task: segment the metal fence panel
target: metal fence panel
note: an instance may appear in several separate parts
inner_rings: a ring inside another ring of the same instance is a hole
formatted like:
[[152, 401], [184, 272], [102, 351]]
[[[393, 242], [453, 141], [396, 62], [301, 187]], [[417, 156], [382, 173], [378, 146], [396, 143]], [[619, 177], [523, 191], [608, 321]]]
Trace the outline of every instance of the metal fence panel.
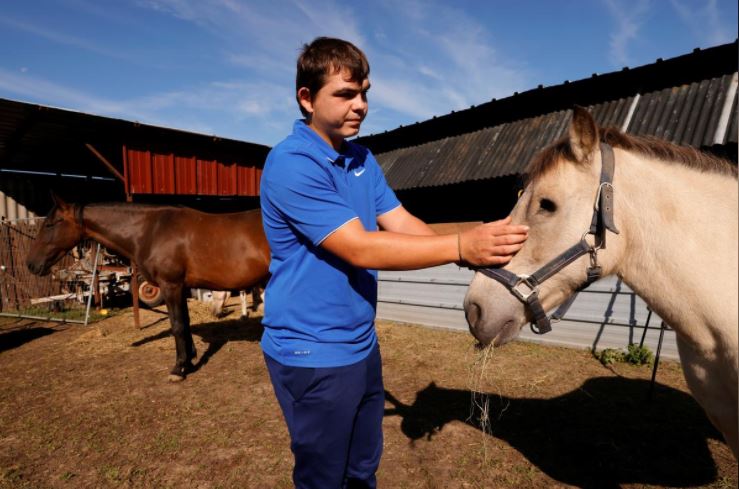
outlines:
[[85, 322], [86, 297], [90, 294], [90, 284], [85, 282], [85, 277], [89, 277], [92, 272], [92, 260], [87, 257], [76, 259], [70, 252], [53, 266], [50, 274], [40, 277], [31, 273], [26, 266], [26, 259], [39, 228], [43, 225], [44, 218], [27, 218], [29, 219], [0, 220], [0, 314], [4, 316], [12, 316], [72, 322]]
[[[606, 277], [581, 292], [563, 320], [553, 325], [553, 331], [544, 335], [536, 335], [527, 327], [523, 328], [520, 336], [523, 340], [555, 345], [593, 349], [597, 351], [607, 348], [624, 348], [630, 343], [640, 342], [649, 313], [647, 306], [631, 289], [615, 277]], [[421, 270], [404, 272], [392, 271], [379, 271], [379, 285], [377, 318], [464, 331], [468, 330], [462, 304], [467, 287], [475, 272], [451, 264]], [[661, 319], [653, 313], [649, 319], [645, 343], [652, 351], [656, 351]], [[679, 359], [673, 330], [665, 333], [661, 353], [662, 358]]]

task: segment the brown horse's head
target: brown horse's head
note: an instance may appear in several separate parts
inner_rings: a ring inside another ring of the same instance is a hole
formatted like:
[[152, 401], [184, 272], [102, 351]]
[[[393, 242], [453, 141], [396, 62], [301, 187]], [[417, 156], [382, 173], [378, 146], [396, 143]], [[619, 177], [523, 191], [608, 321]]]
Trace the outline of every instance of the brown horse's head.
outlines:
[[[528, 183], [512, 212], [512, 223], [529, 225], [529, 236], [524, 246], [505, 268], [518, 275], [530, 275], [568, 248], [578, 243], [590, 226], [594, 201], [600, 178], [600, 156], [599, 131], [592, 117], [585, 109], [576, 107], [568, 136], [544, 149], [532, 162], [527, 171]], [[500, 283], [478, 272], [474, 277], [465, 296], [464, 306], [471, 333], [483, 344], [502, 345], [515, 338], [524, 324], [531, 319], [531, 314], [517, 298]], [[585, 280], [588, 256], [582, 256], [542, 284], [539, 291], [539, 300], [546, 311], [564, 302]], [[613, 257], [619, 245], [610, 235], [609, 247], [600, 254], [604, 276], [613, 271]]]
[[30, 249], [26, 262], [29, 269], [33, 274], [44, 275], [48, 274], [51, 266], [59, 260], [82, 239], [83, 229], [76, 216], [76, 209], [74, 205], [69, 205], [58, 197], [53, 195], [54, 205], [44, 221]]

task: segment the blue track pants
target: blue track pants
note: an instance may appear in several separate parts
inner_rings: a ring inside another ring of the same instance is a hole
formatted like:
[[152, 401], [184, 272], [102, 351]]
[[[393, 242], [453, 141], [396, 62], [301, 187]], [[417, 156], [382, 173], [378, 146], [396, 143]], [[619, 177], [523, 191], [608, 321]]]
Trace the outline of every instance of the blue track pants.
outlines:
[[265, 354], [265, 359], [276, 396], [283, 412], [291, 438], [291, 447], [295, 460], [293, 479], [296, 489], [309, 489], [376, 488], [375, 473], [379, 465], [383, 447], [382, 422], [384, 410], [384, 393], [379, 345], [375, 347], [365, 360], [348, 366], [327, 368], [309, 368], [285, 366]]

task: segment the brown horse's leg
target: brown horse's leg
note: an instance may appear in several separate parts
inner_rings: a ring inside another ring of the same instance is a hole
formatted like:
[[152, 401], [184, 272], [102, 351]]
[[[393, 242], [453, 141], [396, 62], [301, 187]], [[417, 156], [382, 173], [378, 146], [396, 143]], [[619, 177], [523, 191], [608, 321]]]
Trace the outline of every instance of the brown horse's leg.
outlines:
[[175, 339], [176, 353], [176, 363], [169, 375], [169, 381], [180, 381], [184, 379], [188, 372], [192, 371], [192, 365], [191, 361], [196, 355], [195, 349], [190, 329], [190, 320], [187, 305], [182, 286], [178, 285], [167, 285], [161, 287], [167, 307], [171, 326], [171, 331]]

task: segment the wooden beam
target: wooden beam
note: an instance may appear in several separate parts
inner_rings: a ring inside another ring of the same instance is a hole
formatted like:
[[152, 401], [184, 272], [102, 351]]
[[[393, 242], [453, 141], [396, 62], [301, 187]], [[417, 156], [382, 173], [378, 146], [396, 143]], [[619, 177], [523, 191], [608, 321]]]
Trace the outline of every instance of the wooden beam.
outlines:
[[125, 180], [123, 176], [108, 160], [89, 143], [85, 143], [85, 147], [102, 162], [113, 175], [121, 181], [125, 183]]

